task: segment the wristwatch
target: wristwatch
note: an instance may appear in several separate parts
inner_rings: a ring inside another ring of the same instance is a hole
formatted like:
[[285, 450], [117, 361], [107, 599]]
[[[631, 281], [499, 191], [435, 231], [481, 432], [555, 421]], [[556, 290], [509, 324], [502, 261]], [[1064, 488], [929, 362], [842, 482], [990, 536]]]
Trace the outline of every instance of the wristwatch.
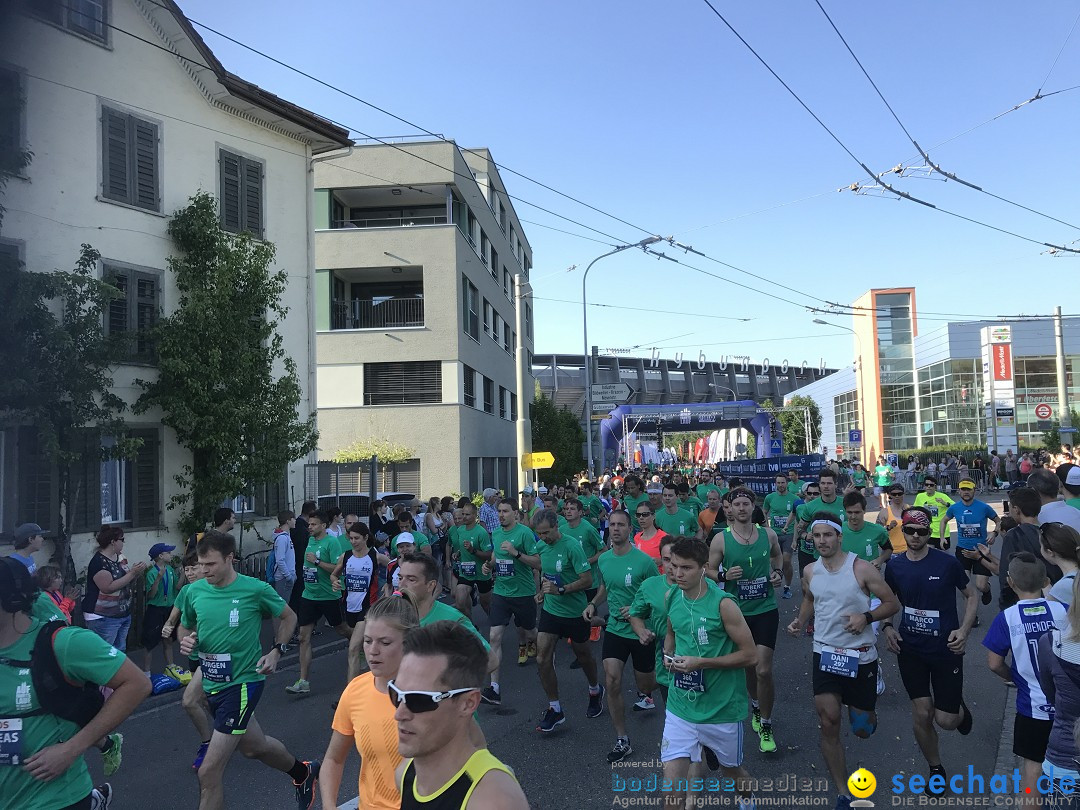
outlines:
[[874, 619], [871, 611], [867, 611], [863, 613], [864, 617], [868, 626], [872, 624], [875, 620]]
[[288, 646], [283, 643], [279, 643], [274, 645], [273, 649], [277, 650], [281, 656], [288, 652]]
[[564, 586], [559, 586], [557, 590], [558, 594], [560, 595], [564, 595], [566, 590]]

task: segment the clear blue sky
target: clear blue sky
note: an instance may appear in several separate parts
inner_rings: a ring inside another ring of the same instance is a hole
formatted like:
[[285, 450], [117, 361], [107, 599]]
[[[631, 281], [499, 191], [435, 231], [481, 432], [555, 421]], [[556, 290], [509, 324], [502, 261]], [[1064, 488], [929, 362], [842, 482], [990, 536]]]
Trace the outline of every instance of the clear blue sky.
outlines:
[[[657, 3], [641, 0], [421, 3], [318, 2], [316, 14], [293, 2], [181, 0], [181, 8], [196, 19], [468, 147], [488, 146], [497, 161], [655, 233], [669, 236], [771, 281], [766, 283], [697, 257], [684, 257], [704, 270], [809, 304], [780, 285], [829, 300], [850, 302], [871, 286], [916, 285], [920, 310], [978, 316], [1077, 311], [1079, 258], [1051, 258], [1039, 247], [913, 204], [835, 191], [865, 177], [859, 168], [699, 0]], [[1074, 32], [1048, 80], [1041, 85], [1080, 9], [1077, 0], [822, 2], [913, 137], [928, 149], [1035, 95], [1080, 85], [1080, 25]], [[590, 302], [671, 310], [685, 316], [591, 308], [589, 341], [604, 347], [659, 346], [665, 356], [727, 353], [843, 365], [854, 356], [850, 335], [811, 324], [816, 316], [850, 326], [851, 317], [819, 315], [675, 265], [628, 252], [599, 262], [589, 276]], [[878, 172], [917, 155], [812, 0], [718, 1], [714, 4], [856, 155]], [[1078, 225], [1080, 89], [1042, 99], [930, 152], [942, 167], [995, 193]], [[380, 136], [415, 134], [408, 127], [201, 30], [227, 69], [353, 129]], [[952, 182], [906, 178], [897, 187], [954, 211], [1044, 242], [1072, 244], [1080, 231], [1007, 205]], [[534, 258], [534, 295], [580, 302], [582, 270], [605, 245], [526, 224]], [[536, 352], [581, 352], [580, 305], [536, 302]], [[627, 242], [646, 235], [503, 172], [509, 191]], [[606, 238], [517, 202], [519, 217], [611, 242]], [[747, 323], [718, 320], [705, 314], [753, 318]], [[919, 331], [941, 325], [925, 316]]]

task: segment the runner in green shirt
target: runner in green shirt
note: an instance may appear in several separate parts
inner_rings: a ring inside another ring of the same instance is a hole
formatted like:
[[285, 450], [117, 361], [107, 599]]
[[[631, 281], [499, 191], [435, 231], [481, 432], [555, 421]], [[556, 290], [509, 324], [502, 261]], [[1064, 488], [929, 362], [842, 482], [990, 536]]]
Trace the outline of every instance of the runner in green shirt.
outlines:
[[[585, 519], [598, 531], [602, 521], [606, 519], [607, 513], [600, 498], [594, 492], [593, 483], [585, 482], [580, 485], [578, 497], [582, 507]], [[565, 509], [565, 503], [560, 506]]]
[[312, 657], [311, 644], [312, 633], [320, 617], [341, 636], [348, 639], [353, 634], [345, 619], [341, 594], [333, 589], [331, 577], [343, 553], [340, 539], [327, 533], [329, 518], [325, 511], [319, 510], [309, 516], [308, 524], [310, 532], [301, 573], [304, 585], [298, 607], [299, 641], [299, 679], [285, 688], [289, 694], [305, 694], [310, 692], [309, 672]]
[[589, 705], [585, 716], [597, 718], [603, 711], [604, 689], [598, 682], [596, 663], [588, 646], [589, 625], [582, 615], [587, 603], [584, 591], [592, 586], [591, 570], [580, 543], [561, 534], [556, 513], [543, 509], [535, 517], [533, 527], [539, 539], [534, 554], [522, 556], [521, 561], [541, 572], [541, 593], [536, 597], [541, 606], [537, 647], [537, 666], [541, 684], [549, 700], [549, 707], [539, 725], [539, 731], [550, 732], [565, 721], [558, 690], [558, 682], [553, 663], [553, 655], [556, 642], [567, 637], [589, 685]]
[[892, 548], [887, 530], [882, 525], [865, 521], [867, 502], [865, 496], [858, 492], [849, 492], [843, 497], [846, 519], [842, 536], [842, 551], [852, 552], [881, 570], [892, 554]]
[[[111, 786], [94, 787], [82, 754], [124, 721], [150, 692], [150, 682], [143, 673], [120, 652], [90, 630], [65, 626], [54, 633], [52, 646], [62, 674], [73, 684], [90, 683], [109, 687], [114, 691], [97, 713], [84, 727], [45, 710], [30, 671], [34, 645], [48, 623], [36, 617], [37, 586], [25, 565], [11, 558], [2, 558], [0, 564], [7, 569], [0, 576], [0, 718], [4, 718], [0, 742], [0, 806], [20, 810], [53, 810], [57, 808], [103, 806], [114, 797]], [[67, 623], [62, 614], [56, 621]]]
[[703, 503], [707, 502], [708, 492], [715, 491], [721, 494], [720, 489], [713, 481], [713, 471], [704, 468], [698, 476], [699, 483], [695, 486], [695, 492], [699, 501]]
[[684, 482], [677, 485], [678, 502], [677, 506], [682, 509], [691, 513], [696, 518], [704, 508], [703, 502], [695, 496], [691, 494], [689, 485]]
[[483, 563], [491, 559], [493, 549], [491, 537], [483, 526], [477, 522], [477, 511], [475, 505], [468, 503], [461, 509], [464, 525], [451, 527], [449, 534], [454, 571], [457, 578], [455, 589], [455, 602], [457, 609], [463, 613], [471, 612], [473, 593], [474, 588], [478, 593], [478, 599], [485, 613], [490, 614], [493, 585], [491, 576], [483, 574]]
[[662, 493], [662, 499], [663, 507], [655, 512], [654, 521], [657, 528], [672, 536], [692, 536], [696, 534], [697, 528], [697, 521], [696, 516], [681, 508], [678, 503], [677, 491], [674, 485], [664, 485]]
[[[299, 806], [310, 806], [314, 801], [319, 762], [298, 761], [278, 740], [265, 735], [254, 716], [266, 675], [274, 672], [296, 624], [296, 616], [268, 582], [238, 574], [234, 568], [235, 542], [233, 536], [214, 530], [207, 532], [198, 543], [198, 556], [205, 578], [188, 586], [179, 629], [181, 652], [189, 656], [198, 644], [204, 688], [214, 721], [214, 731], [204, 759], [198, 771], [202, 809], [211, 810], [224, 808], [223, 778], [226, 765], [237, 748], [248, 757], [255, 757], [270, 767], [288, 774], [292, 778]], [[260, 638], [264, 617], [281, 617], [275, 647], [263, 655]], [[323, 513], [319, 534], [325, 536], [326, 522]]]
[[609, 763], [620, 761], [632, 752], [627, 732], [622, 694], [622, 678], [627, 659], [631, 658], [640, 698], [649, 697], [654, 686], [655, 643], [642, 644], [628, 622], [629, 607], [642, 583], [659, 573], [651, 557], [631, 545], [629, 516], [620, 510], [612, 513], [609, 520], [609, 537], [613, 547], [600, 555], [597, 565], [600, 576], [600, 587], [583, 612], [583, 618], [591, 623], [598, 604], [606, 600], [609, 613], [603, 645], [602, 657], [610, 714], [617, 737], [615, 746], [608, 756]]
[[637, 522], [636, 513], [637, 506], [649, 499], [644, 490], [644, 485], [640, 477], [636, 475], [627, 475], [623, 481], [624, 491], [622, 498], [622, 507], [631, 517], [631, 523], [635, 534], [641, 530], [640, 524]]
[[775, 693], [772, 664], [779, 624], [779, 613], [774, 591], [782, 582], [782, 554], [776, 534], [772, 529], [755, 526], [752, 521], [755, 501], [754, 493], [745, 487], [731, 491], [732, 520], [728, 528], [714, 539], [710, 549], [708, 575], [713, 578], [715, 572], [723, 571], [722, 577], [716, 575], [726, 591], [736, 597], [740, 610], [745, 618], [757, 649], [757, 663], [746, 670], [746, 688], [751, 700], [752, 728], [759, 736], [759, 749], [763, 754], [776, 752], [772, 721]]
[[563, 509], [563, 515], [565, 521], [560, 522], [558, 527], [562, 535], [576, 539], [580, 544], [589, 562], [594, 584], [585, 593], [586, 599], [590, 600], [594, 598], [600, 581], [596, 563], [597, 559], [604, 550], [605, 545], [598, 530], [584, 518], [580, 499], [571, 498], [566, 500]]
[[741, 671], [757, 661], [754, 639], [735, 599], [716, 585], [705, 573], [709, 553], [703, 543], [692, 538], [681, 538], [672, 545], [670, 563], [677, 585], [667, 596], [667, 626], [663, 646], [666, 666], [672, 674], [673, 682], [669, 692], [660, 758], [664, 764], [664, 781], [672, 786], [686, 783], [692, 754], [696, 756], [701, 745], [715, 752], [725, 779], [733, 780], [745, 803], [750, 800], [750, 775], [742, 766], [742, 724], [747, 712], [745, 677]]
[[655, 642], [655, 678], [662, 694], [666, 699], [671, 682], [671, 674], [664, 665], [662, 653], [662, 641], [667, 629], [667, 595], [675, 585], [674, 576], [670, 564], [670, 548], [676, 539], [665, 535], [660, 544], [663, 571], [660, 575], [652, 577], [641, 584], [631, 605], [628, 616], [629, 623], [641, 643], [646, 645]]
[[798, 498], [797, 494], [789, 490], [787, 476], [781, 472], [775, 476], [775, 490], [764, 497], [763, 508], [769, 526], [776, 533], [783, 557], [783, 568], [784, 585], [782, 595], [784, 599], [791, 598], [791, 584], [793, 576], [792, 555], [792, 540], [795, 521], [788, 522], [790, 515]]

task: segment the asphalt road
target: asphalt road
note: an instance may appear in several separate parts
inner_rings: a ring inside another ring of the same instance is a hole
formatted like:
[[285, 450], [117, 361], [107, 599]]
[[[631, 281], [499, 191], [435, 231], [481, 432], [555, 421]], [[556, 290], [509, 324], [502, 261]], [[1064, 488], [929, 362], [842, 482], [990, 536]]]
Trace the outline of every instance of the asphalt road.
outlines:
[[[502, 707], [481, 706], [481, 722], [493, 753], [514, 768], [533, 808], [605, 808], [641, 792], [613, 791], [613, 779], [646, 779], [654, 773], [663, 722], [662, 711], [628, 712], [628, 726], [634, 753], [614, 770], [605, 759], [615, 739], [609, 717], [586, 719], [587, 689], [581, 672], [568, 669], [573, 656], [562, 646], [556, 660], [567, 722], [551, 735], [534, 730], [546, 704], [533, 665], [516, 667], [516, 636], [507, 633], [501, 682], [504, 700]], [[117, 794], [113, 810], [141, 810], [149, 807], [196, 808], [199, 785], [190, 765], [198, 740], [175, 695], [151, 699], [123, 725], [125, 758], [121, 770], [110, 779]], [[782, 779], [809, 779], [821, 784], [828, 775], [817, 747], [818, 731], [810, 683], [811, 644], [809, 638], [793, 639], [781, 630], [775, 662], [778, 698], [774, 718], [778, 752], [767, 756], [757, 751], [757, 737], [746, 727], [745, 766], [756, 779], [774, 779], [774, 789], [783, 790]], [[313, 664], [311, 695], [299, 697], [288, 695], [283, 688], [297, 677], [295, 657], [286, 657], [282, 671], [270, 678], [256, 713], [265, 731], [281, 739], [301, 760], [321, 756], [330, 735], [331, 705], [345, 684], [345, 657], [329, 632], [316, 640], [328, 646]], [[975, 719], [973, 732], [965, 738], [952, 731], [941, 734], [943, 760], [950, 773], [972, 766], [976, 773], [993, 774], [1005, 703], [1005, 685], [988, 671], [981, 640], [997, 607], [980, 606], [981, 625], [969, 638], [965, 693]], [[892, 655], [881, 646], [887, 690], [878, 700], [879, 728], [870, 740], [861, 740], [844, 731], [849, 771], [863, 765], [878, 775], [877, 807], [886, 806], [891, 775], [927, 772], [911, 732], [910, 707]], [[289, 777], [237, 756], [227, 769], [226, 798], [229, 808], [290, 809], [296, 807]], [[344, 803], [357, 795], [358, 757], [352, 757], [346, 770], [339, 801]], [[797, 612], [799, 597], [797, 588], [792, 600], [780, 600], [782, 629]], [[816, 797], [819, 806], [834, 806], [830, 787], [796, 794]], [[95, 781], [102, 781], [99, 755], [87, 755]], [[624, 682], [628, 710], [634, 700], [630, 668]], [[477, 625], [486, 630], [482, 611], [476, 610]]]

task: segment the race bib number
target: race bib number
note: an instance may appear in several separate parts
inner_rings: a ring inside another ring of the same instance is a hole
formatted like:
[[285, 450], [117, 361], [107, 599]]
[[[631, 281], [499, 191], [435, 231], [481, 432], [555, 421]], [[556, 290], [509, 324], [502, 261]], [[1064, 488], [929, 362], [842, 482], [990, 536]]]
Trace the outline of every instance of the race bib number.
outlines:
[[550, 582], [557, 587], [563, 587], [563, 581], [560, 575], [546, 574], [546, 573], [542, 575], [544, 579]]
[[514, 572], [514, 561], [509, 559], [495, 559], [495, 576], [500, 577], [506, 577], [513, 576]]
[[823, 646], [820, 655], [820, 670], [827, 673], [855, 679], [858, 673], [859, 653], [855, 650]]
[[787, 521], [787, 516], [774, 515], [771, 519], [771, 525], [774, 530], [782, 533]]
[[937, 517], [939, 512], [939, 508], [935, 505], [927, 505], [927, 508], [933, 517]]
[[232, 681], [233, 677], [231, 654], [225, 653], [219, 654], [199, 653], [202, 674], [205, 679], [215, 683], [227, 683]]
[[318, 569], [313, 567], [305, 567], [303, 571], [303, 581], [309, 584], [313, 584], [317, 583], [318, 579], [317, 573]]
[[936, 637], [941, 635], [941, 621], [940, 612], [935, 610], [921, 610], [910, 607], [905, 607], [903, 617], [902, 625], [904, 629], [914, 634]]
[[740, 601], [748, 601], [762, 599], [768, 595], [769, 581], [765, 576], [753, 579], [743, 579], [738, 581], [738, 597]]
[[459, 565], [459, 572], [461, 576], [468, 577], [475, 577], [477, 573], [477, 563], [474, 561], [467, 562], [463, 561]]
[[370, 582], [370, 575], [361, 573], [347, 573], [345, 579], [346, 587], [347, 591], [354, 593], [363, 593], [368, 590]]
[[980, 524], [960, 524], [959, 529], [960, 537], [964, 539], [981, 539], [982, 535], [982, 530]]
[[706, 692], [704, 681], [704, 674], [702, 670], [694, 670], [694, 671], [683, 673], [673, 673], [673, 683], [676, 688], [686, 691], [691, 691], [701, 693]]
[[18, 766], [23, 764], [22, 749], [23, 718], [6, 718], [0, 720], [0, 766]]

